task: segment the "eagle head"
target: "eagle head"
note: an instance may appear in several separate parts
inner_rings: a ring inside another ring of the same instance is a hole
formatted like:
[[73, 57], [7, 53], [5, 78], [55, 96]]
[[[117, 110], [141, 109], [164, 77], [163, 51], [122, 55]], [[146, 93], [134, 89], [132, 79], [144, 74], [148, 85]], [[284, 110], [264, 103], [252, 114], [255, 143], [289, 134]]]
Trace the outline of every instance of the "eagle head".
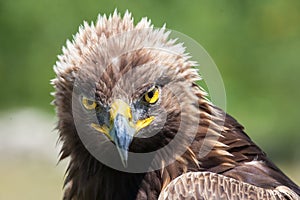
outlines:
[[[146, 17], [135, 25], [130, 13], [126, 12], [123, 18], [116, 12], [111, 17], [99, 16], [96, 24], [87, 25], [86, 21], [74, 38], [72, 42], [68, 41], [54, 68], [57, 77], [53, 80], [55, 91], [55, 103], [59, 120], [58, 127], [63, 145], [62, 150], [62, 158], [69, 156], [73, 158], [88, 154], [92, 155], [104, 164], [116, 168], [123, 167], [128, 168], [129, 163], [137, 171], [140, 165], [148, 169], [150, 162], [156, 170], [163, 164], [167, 164], [185, 151], [197, 130], [199, 115], [198, 95], [203, 95], [201, 90], [194, 83], [201, 78], [193, 67], [197, 64], [190, 60], [182, 44], [178, 44], [175, 40], [169, 39], [170, 32], [163, 28], [155, 29]], [[161, 159], [154, 159], [157, 155]]]

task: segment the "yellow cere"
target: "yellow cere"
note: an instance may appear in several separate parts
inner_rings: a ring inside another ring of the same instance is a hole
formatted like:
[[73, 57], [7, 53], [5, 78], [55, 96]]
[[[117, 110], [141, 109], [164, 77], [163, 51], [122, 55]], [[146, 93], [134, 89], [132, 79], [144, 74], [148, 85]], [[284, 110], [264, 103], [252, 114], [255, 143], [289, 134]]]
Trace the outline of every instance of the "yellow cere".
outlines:
[[138, 120], [136, 124], [136, 128], [135, 126], [136, 132], [137, 132], [143, 128], [149, 125], [154, 119], [154, 117], [152, 116], [150, 117], [142, 120]]
[[120, 114], [122, 115], [128, 119], [131, 120], [132, 116], [130, 106], [126, 103], [123, 101], [119, 99], [118, 99], [114, 101], [111, 106], [110, 114], [111, 120], [116, 119], [114, 118], [118, 115], [116, 114]]
[[96, 102], [85, 97], [82, 98], [82, 103], [84, 107], [88, 110], [91, 110], [96, 108], [97, 104]]
[[[112, 139], [110, 135], [110, 129], [112, 128], [113, 124], [112, 125], [113, 121], [118, 114], [120, 114], [127, 118], [128, 120], [129, 125], [135, 128], [136, 132], [136, 133], [143, 128], [147, 127], [147, 126], [156, 118], [152, 116], [145, 119], [139, 120], [137, 121], [135, 125], [133, 124], [132, 120], [132, 116], [130, 107], [128, 104], [121, 100], [117, 99], [112, 103], [110, 113], [110, 119], [111, 123], [110, 125], [111, 127], [109, 127], [105, 125], [101, 126], [98, 124], [92, 123], [91, 126], [92, 127], [99, 132], [105, 134], [111, 141]], [[156, 98], [156, 102], [158, 98], [158, 92], [156, 88], [155, 89], [154, 94], [152, 98], [150, 99]], [[84, 106], [85, 105], [84, 103], [84, 99], [83, 102]], [[152, 100], [149, 102], [153, 102]]]
[[109, 133], [109, 128], [106, 126], [105, 125], [101, 126], [98, 124], [92, 123], [91, 126], [92, 127], [96, 130], [104, 134], [111, 140], [112, 140], [112, 139]]
[[153, 88], [151, 88], [145, 95], [145, 99], [148, 103], [152, 104], [156, 103], [159, 97], [159, 90], [155, 87]]

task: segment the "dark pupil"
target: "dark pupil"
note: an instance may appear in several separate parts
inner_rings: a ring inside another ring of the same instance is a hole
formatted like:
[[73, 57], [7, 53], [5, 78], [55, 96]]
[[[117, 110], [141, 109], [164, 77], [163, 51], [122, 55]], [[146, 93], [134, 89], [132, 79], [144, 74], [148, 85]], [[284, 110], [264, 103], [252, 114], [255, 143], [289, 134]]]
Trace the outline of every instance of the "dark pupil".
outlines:
[[93, 103], [93, 101], [89, 100], [87, 100], [87, 104], [90, 105], [94, 104]]
[[149, 93], [148, 91], [148, 97], [151, 99], [153, 97], [154, 93], [154, 91], [150, 91]]

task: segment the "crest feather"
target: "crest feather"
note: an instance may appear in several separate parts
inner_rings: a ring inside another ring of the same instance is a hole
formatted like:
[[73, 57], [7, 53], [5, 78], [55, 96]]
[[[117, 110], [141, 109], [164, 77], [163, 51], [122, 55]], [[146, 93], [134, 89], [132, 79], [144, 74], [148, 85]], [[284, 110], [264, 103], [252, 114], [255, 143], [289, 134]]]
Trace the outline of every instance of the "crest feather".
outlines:
[[[188, 62], [189, 57], [186, 53], [182, 43], [176, 43], [177, 39], [169, 39], [170, 31], [166, 31], [165, 25], [161, 28], [155, 29], [148, 18], [144, 17], [134, 26], [134, 20], [131, 13], [127, 10], [122, 18], [121, 15], [116, 9], [113, 14], [108, 17], [105, 15], [98, 15], [95, 25], [93, 22], [89, 25], [85, 20], [81, 26], [80, 25], [78, 32], [73, 37], [73, 41], [67, 40], [66, 46], [62, 48], [62, 55], [58, 56], [58, 60], [54, 66], [54, 71], [58, 76], [67, 72], [73, 71], [94, 58], [104, 56], [108, 59], [114, 59], [114, 54], [119, 53], [118, 50], [122, 53], [142, 48], [155, 48], [162, 49], [165, 51], [172, 52], [182, 56], [187, 65], [192, 65], [196, 63], [190, 61]], [[110, 41], [111, 38], [116, 41]], [[127, 37], [126, 33], [129, 33]]]

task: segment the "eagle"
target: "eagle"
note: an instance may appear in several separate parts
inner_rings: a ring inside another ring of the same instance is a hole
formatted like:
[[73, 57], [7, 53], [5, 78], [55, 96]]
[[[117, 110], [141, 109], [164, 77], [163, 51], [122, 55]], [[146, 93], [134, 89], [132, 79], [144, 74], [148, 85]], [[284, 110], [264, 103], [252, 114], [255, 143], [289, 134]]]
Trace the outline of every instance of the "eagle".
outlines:
[[196, 83], [202, 79], [196, 69], [197, 64], [187, 52], [183, 44], [170, 37], [170, 31], [166, 31], [165, 26], [161, 28], [154, 28], [149, 19], [145, 17], [135, 24], [131, 13], [127, 11], [123, 16], [117, 11], [108, 16], [100, 14], [95, 24], [84, 22], [72, 41], [68, 40], [54, 67], [56, 77], [51, 81], [55, 89], [53, 100], [58, 118], [57, 128], [61, 145], [60, 160], [68, 159], [64, 185], [63, 200], [140, 199], [204, 199], [299, 199], [300, 188], [267, 158], [266, 154], [248, 137], [243, 128], [236, 120], [210, 101], [205, 90]]

